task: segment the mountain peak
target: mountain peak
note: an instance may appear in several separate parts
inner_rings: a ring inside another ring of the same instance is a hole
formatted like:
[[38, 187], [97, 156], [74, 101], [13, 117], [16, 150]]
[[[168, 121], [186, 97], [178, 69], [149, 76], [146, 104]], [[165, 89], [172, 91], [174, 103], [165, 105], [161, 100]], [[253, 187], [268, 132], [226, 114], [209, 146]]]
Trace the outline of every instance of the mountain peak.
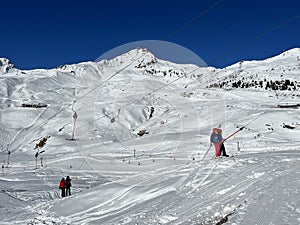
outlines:
[[131, 61], [131, 62], [135, 61], [139, 59], [143, 59], [146, 60], [150, 59], [150, 61], [155, 59], [156, 62], [157, 60], [156, 58], [148, 49], [144, 48], [135, 48], [137, 49], [133, 49], [116, 57], [109, 61], [113, 61], [115, 62], [120, 61], [118, 62], [123, 62], [127, 61], [127, 62]]

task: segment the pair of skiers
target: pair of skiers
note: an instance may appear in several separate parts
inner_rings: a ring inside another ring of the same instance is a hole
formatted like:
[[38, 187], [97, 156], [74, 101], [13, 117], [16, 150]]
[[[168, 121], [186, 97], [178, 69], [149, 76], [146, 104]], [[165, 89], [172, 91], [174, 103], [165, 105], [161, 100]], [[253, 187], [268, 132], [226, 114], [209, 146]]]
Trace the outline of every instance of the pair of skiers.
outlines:
[[215, 151], [215, 156], [218, 157], [222, 155], [223, 156], [228, 157], [230, 156], [226, 154], [226, 152], [224, 144], [225, 139], [223, 139], [222, 134], [222, 129], [218, 128], [213, 128], [213, 131], [210, 137], [210, 140], [213, 145], [214, 143]]
[[61, 197], [65, 197], [66, 196], [71, 195], [71, 180], [69, 176], [67, 176], [65, 180], [65, 178], [62, 178], [59, 185], [59, 189], [61, 189]]

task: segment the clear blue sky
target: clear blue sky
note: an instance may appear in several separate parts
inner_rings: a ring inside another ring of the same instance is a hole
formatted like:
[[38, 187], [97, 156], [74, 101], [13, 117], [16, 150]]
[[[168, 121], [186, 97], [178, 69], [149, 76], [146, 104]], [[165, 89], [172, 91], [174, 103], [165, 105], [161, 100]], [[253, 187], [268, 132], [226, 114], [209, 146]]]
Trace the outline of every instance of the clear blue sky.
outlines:
[[[39, 68], [52, 68], [60, 65], [95, 60], [104, 53], [118, 46], [131, 42], [145, 40], [160, 40], [172, 42], [189, 49], [199, 56], [209, 65], [219, 67], [224, 67], [240, 60], [263, 59], [280, 53], [291, 48], [300, 47], [300, 17], [270, 32], [274, 28], [296, 16], [300, 16], [300, 0], [287, 0], [283, 1], [265, 0], [253, 0], [249, 1], [233, 0], [162, 0], [140, 1], [126, 0], [86, 1], [66, 0], [37, 1], [32, 0], [22, 1], [12, 0], [8, 1], [1, 1], [0, 26], [0, 57], [8, 58], [20, 69]], [[193, 22], [186, 24], [190, 20], [197, 17], [216, 2], [220, 3]], [[175, 32], [185, 24], [183, 28]]]

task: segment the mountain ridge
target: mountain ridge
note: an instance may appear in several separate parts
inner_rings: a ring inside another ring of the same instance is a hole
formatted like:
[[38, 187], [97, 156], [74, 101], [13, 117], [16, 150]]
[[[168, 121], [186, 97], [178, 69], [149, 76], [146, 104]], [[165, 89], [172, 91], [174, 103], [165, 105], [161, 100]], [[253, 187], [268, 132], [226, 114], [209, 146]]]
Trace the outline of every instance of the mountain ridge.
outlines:
[[[109, 60], [104, 59], [100, 61], [96, 62], [88, 61], [75, 64], [67, 64], [59, 66], [55, 68], [49, 69], [42, 69], [47, 71], [51, 70], [60, 69], [67, 70], [65, 69], [71, 70], [77, 65], [90, 65], [95, 63], [102, 67], [110, 65], [114, 66], [118, 65], [118, 69], [127, 65], [133, 63], [136, 68], [143, 68], [152, 69], [151, 66], [159, 61], [163, 64], [166, 62], [169, 62], [170, 65], [183, 66], [191, 66], [197, 68], [198, 66], [191, 64], [180, 64], [171, 62], [165, 60], [159, 59], [153, 54], [149, 50], [141, 48], [137, 48], [131, 50], [128, 52]], [[300, 48], [292, 48], [281, 53], [277, 55], [260, 60], [242, 60], [239, 62], [223, 68], [218, 68], [210, 67], [216, 69], [230, 69], [238, 67], [241, 67], [241, 64], [249, 64], [253, 63], [257, 64], [257, 62], [265, 63], [266, 62], [272, 62], [277, 60], [281, 60], [288, 57], [294, 57], [300, 67]], [[9, 66], [11, 70], [14, 66], [9, 59], [5, 58], [0, 58], [0, 68], [4, 66]], [[23, 72], [30, 71], [39, 70], [38, 68], [31, 70], [22, 70], [15, 68], [16, 69]], [[2, 71], [1, 69], [2, 73], [8, 73], [8, 71]]]

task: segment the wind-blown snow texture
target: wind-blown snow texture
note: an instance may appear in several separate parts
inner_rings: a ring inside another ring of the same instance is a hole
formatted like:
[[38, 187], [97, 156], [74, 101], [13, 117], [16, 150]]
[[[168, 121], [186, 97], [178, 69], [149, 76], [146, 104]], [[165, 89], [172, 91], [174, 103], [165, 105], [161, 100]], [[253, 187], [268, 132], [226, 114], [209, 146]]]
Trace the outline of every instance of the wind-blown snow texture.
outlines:
[[[55, 69], [22, 71], [17, 69], [6, 59], [0, 59], [0, 108], [1, 112], [0, 141], [2, 169], [0, 200], [0, 224], [211, 224], [284, 224], [295, 225], [300, 223], [300, 179], [299, 119], [300, 95], [299, 91], [300, 49], [296, 48], [285, 52], [278, 56], [261, 61], [244, 61], [223, 69], [197, 67], [193, 65], [180, 65], [158, 59], [145, 49], [136, 49], [109, 61], [87, 62], [74, 65], [65, 65]], [[235, 157], [212, 159], [214, 151], [209, 142], [210, 129], [221, 124], [225, 137], [245, 125], [245, 129], [226, 142], [227, 152]], [[72, 178], [72, 196], [61, 198], [58, 187], [60, 179], [68, 175]], [[70, 140], [73, 126], [73, 109], [78, 113], [75, 129], [75, 141]], [[42, 152], [37, 159], [37, 169], [35, 158], [36, 151]]]

